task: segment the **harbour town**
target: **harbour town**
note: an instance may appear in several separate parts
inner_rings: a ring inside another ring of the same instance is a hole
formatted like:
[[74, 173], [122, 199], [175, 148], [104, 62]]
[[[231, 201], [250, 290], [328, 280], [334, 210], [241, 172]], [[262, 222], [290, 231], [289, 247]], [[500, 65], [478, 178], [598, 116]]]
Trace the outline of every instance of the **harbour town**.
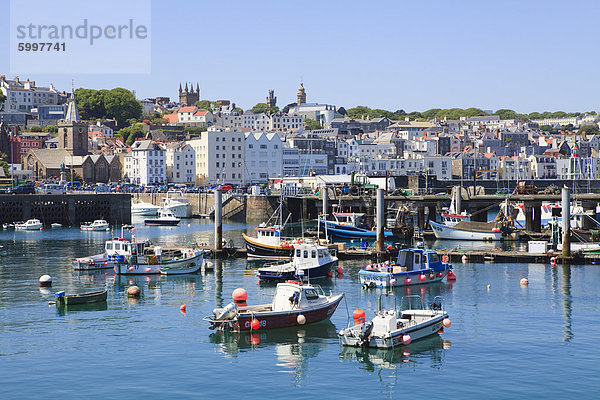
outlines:
[[[593, 97], [595, 55], [590, 51], [595, 4], [541, 4], [409, 3], [272, 3], [218, 3], [91, 0], [85, 5], [31, 1], [27, 8], [15, 1], [0, 0], [6, 11], [5, 54], [0, 60], [0, 376], [4, 397], [22, 399], [46, 397], [71, 399], [316, 398], [380, 399], [454, 397], [464, 399], [595, 398], [600, 359], [598, 326], [600, 273], [600, 115]], [[571, 50], [569, 59], [552, 56], [558, 48]], [[552, 29], [549, 22], [560, 19], [565, 29]], [[572, 60], [588, 52], [590, 61]]]

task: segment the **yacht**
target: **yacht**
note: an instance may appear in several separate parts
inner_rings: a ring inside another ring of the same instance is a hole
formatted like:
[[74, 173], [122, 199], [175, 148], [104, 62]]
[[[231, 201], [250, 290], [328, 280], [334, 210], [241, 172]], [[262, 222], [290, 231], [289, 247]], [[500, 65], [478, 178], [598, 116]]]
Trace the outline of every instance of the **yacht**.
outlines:
[[184, 197], [182, 192], [178, 191], [171, 192], [167, 192], [167, 196], [163, 200], [160, 207], [167, 210], [172, 212], [176, 218], [186, 218], [191, 217], [191, 205], [188, 199]]
[[156, 216], [160, 207], [150, 203], [142, 202], [138, 202], [131, 205], [131, 215], [148, 216]]
[[160, 209], [158, 213], [158, 217], [154, 218], [145, 219], [144, 221], [145, 225], [158, 226], [175, 226], [179, 224], [180, 218], [175, 217], [174, 213], [166, 209]]
[[15, 229], [18, 230], [40, 230], [44, 227], [40, 220], [36, 219], [30, 219], [23, 223], [19, 223], [15, 224]]

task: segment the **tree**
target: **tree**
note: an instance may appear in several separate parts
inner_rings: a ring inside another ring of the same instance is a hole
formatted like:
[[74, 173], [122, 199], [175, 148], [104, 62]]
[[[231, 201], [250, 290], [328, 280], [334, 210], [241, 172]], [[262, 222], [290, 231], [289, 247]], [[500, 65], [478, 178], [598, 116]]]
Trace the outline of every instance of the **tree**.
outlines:
[[549, 125], [544, 125], [540, 126], [540, 128], [543, 132], [544, 131], [548, 132], [552, 130], [552, 127]]
[[214, 112], [214, 102], [207, 100], [200, 100], [195, 103], [195, 106], [200, 109], [204, 109], [212, 112], [213, 110]]
[[512, 119], [516, 119], [518, 118], [517, 114], [514, 110], [506, 109], [500, 109], [495, 112], [494, 115], [498, 115], [501, 119], [505, 120]]
[[594, 125], [589, 124], [591, 125], [582, 125], [578, 131], [576, 132], [579, 134], [585, 133], [588, 134], [598, 134], [600, 133], [600, 129], [597, 124], [592, 124]]
[[76, 99], [81, 118], [86, 119], [98, 119], [102, 118], [106, 115], [106, 111], [104, 103], [104, 96], [107, 91], [105, 90], [99, 90], [79, 88], [74, 91], [75, 99]]
[[37, 126], [32, 126], [30, 129], [31, 132], [42, 132], [43, 130], [41, 126], [35, 125]]
[[258, 103], [253, 107], [249, 110], [255, 114], [258, 114], [265, 113], [270, 114], [275, 113], [279, 111], [279, 108], [276, 106], [272, 107], [268, 107], [266, 103]]
[[122, 128], [118, 131], [117, 135], [123, 137], [126, 144], [130, 146], [134, 143], [136, 139], [141, 138], [145, 136], [142, 128], [143, 124], [137, 123], [128, 127]]
[[286, 114], [288, 113], [290, 108], [297, 106], [297, 103], [291, 103], [287, 105], [282, 109], [282, 111], [285, 115]]
[[323, 127], [320, 123], [315, 120], [307, 118], [304, 122], [305, 126], [306, 129], [311, 130], [316, 130], [323, 129]]
[[106, 111], [106, 117], [116, 119], [119, 125], [122, 125], [127, 119], [134, 118], [139, 119], [142, 115], [142, 106], [141, 104], [130, 91], [122, 88], [114, 88], [104, 95], [104, 104]]
[[58, 126], [54, 125], [48, 125], [43, 128], [44, 133], [45, 132], [51, 133], [53, 134], [58, 133]]
[[6, 97], [2, 91], [0, 91], [0, 111], [2, 108], [2, 106], [4, 102], [5, 102], [7, 98]]

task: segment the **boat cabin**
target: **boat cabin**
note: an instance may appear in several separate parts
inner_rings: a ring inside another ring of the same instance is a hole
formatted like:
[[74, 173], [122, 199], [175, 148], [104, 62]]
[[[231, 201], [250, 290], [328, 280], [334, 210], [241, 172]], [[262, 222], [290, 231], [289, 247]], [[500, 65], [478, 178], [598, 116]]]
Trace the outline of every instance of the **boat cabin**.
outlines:
[[268, 226], [264, 224], [261, 224], [254, 229], [257, 231], [257, 237], [261, 243], [279, 246], [282, 232], [283, 228], [279, 225]]
[[327, 299], [320, 286], [316, 285], [303, 285], [295, 281], [287, 281], [277, 285], [275, 296], [274, 295], [272, 306], [272, 311], [283, 311], [309, 307], [327, 302]]
[[446, 213], [442, 213], [441, 215], [442, 221], [443, 224], [447, 226], [451, 227], [462, 221], [470, 221], [470, 216], [465, 214]]
[[399, 251], [395, 267], [399, 266], [402, 268], [402, 272], [406, 272], [427, 269], [443, 269], [442, 264], [438, 255], [435, 251], [420, 249], [403, 249]]
[[105, 251], [107, 255], [112, 256], [119, 255], [128, 256], [133, 254], [142, 255], [144, 254], [146, 246], [146, 242], [132, 242], [128, 240], [124, 240], [123, 238], [112, 238], [114, 239], [107, 240], [105, 244]]
[[366, 213], [349, 213], [335, 212], [332, 214], [336, 223], [347, 226], [360, 227], [366, 225], [363, 219]]
[[311, 243], [305, 244], [298, 244], [294, 246], [293, 264], [297, 266], [300, 265], [321, 265], [333, 261], [335, 257], [331, 253], [327, 247]]

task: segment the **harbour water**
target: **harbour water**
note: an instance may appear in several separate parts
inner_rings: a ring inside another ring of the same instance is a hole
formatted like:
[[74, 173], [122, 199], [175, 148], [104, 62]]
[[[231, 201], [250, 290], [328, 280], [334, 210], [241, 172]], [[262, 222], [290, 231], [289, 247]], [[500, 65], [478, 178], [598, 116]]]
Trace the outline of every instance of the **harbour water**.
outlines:
[[[455, 264], [456, 282], [395, 289], [396, 297], [417, 293], [430, 303], [434, 296], [442, 296], [453, 325], [442, 334], [389, 351], [340, 348], [336, 332], [347, 325], [352, 310], [359, 306], [372, 316], [382, 289], [361, 289], [357, 273], [364, 261], [356, 260], [341, 262], [345, 274], [320, 282], [326, 292], [345, 292], [346, 298], [329, 322], [301, 328], [246, 334], [221, 335], [210, 330], [202, 320], [215, 307], [230, 303], [232, 290], [241, 286], [249, 292], [248, 304], [270, 302], [275, 286], [259, 284], [254, 272], [259, 263], [233, 258], [215, 262], [215, 271], [191, 276], [165, 277], [115, 277], [113, 272], [73, 273], [71, 259], [100, 252], [111, 232], [82, 232], [75, 228], [34, 232], [0, 232], [0, 242], [9, 254], [0, 258], [0, 398], [75, 398], [98, 399], [142, 398], [147, 399], [218, 398], [431, 398], [450, 397], [463, 399], [568, 398], [596, 398], [600, 375], [600, 293], [600, 266], [555, 266], [536, 264]], [[212, 223], [186, 220], [180, 227], [144, 227], [137, 222], [135, 235], [165, 244], [210, 243], [213, 233]], [[109, 296], [106, 305], [60, 310], [49, 304], [55, 291], [84, 292], [107, 287]], [[240, 232], [253, 229], [244, 225], [224, 225], [224, 237], [241, 246]], [[124, 293], [131, 283], [140, 286], [142, 293], [140, 300], [128, 300]], [[38, 287], [38, 277], [50, 273], [54, 282], [49, 291]], [[520, 286], [519, 279], [527, 276], [530, 285]], [[187, 304], [187, 313], [180, 312], [181, 304]]]

